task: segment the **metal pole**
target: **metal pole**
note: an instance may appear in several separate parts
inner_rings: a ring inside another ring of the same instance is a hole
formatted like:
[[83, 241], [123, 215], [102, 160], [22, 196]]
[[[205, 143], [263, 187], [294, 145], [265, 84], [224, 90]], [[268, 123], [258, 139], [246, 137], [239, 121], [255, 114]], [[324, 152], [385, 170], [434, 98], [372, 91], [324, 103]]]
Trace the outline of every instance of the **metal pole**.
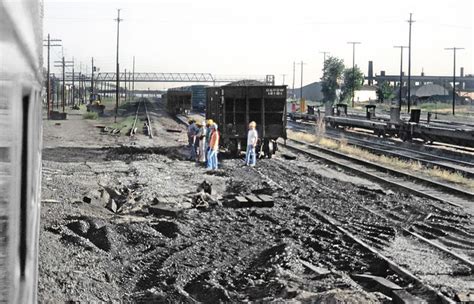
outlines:
[[300, 99], [302, 102], [303, 98], [303, 66], [304, 64], [302, 60], [301, 63], [301, 80], [300, 95]]
[[72, 75], [72, 104], [73, 108], [75, 105], [75, 96], [74, 94], [75, 90], [75, 74], [74, 76], [75, 72], [74, 63], [74, 58], [73, 58]]
[[133, 61], [132, 78], [132, 101], [134, 100], [135, 94], [135, 56], [133, 56]]
[[412, 20], [412, 13], [410, 13], [410, 19], [408, 20], [409, 24], [409, 39], [408, 52], [409, 50], [408, 59], [408, 90], [407, 103], [408, 107], [407, 109], [407, 113], [410, 113], [411, 99], [411, 33], [412, 23], [416, 21]]
[[296, 64], [297, 63], [293, 62], [293, 82], [292, 86], [293, 98], [295, 98], [295, 68]]
[[456, 86], [456, 50], [461, 50], [465, 48], [452, 47], [454, 48], [445, 48], [445, 50], [453, 50], [453, 57], [454, 55], [453, 62], [453, 86], [452, 105], [452, 113], [454, 117], [455, 115], [455, 104]]
[[62, 57], [62, 74], [63, 78], [62, 95], [62, 102], [63, 114], [65, 111], [65, 59], [66, 58]]
[[401, 53], [400, 54], [400, 76], [399, 99], [399, 109], [401, 112], [402, 102], [402, 96], [403, 78], [403, 49], [408, 47], [406, 46], [394, 46], [394, 48], [400, 48]]
[[330, 53], [326, 51], [322, 51], [318, 53], [322, 53], [323, 55], [324, 60], [323, 58], [324, 61], [323, 62], [323, 69], [325, 68], [326, 62], [325, 64], [326, 60], [326, 54]]
[[452, 109], [452, 113], [454, 117], [455, 115], [455, 104], [456, 86], [456, 48], [454, 48], [453, 51], [454, 55], [453, 64], [453, 92]]
[[122, 19], [120, 19], [120, 9], [118, 9], [117, 12], [118, 13], [116, 21], [117, 21], [117, 37], [116, 56], [116, 106], [115, 111], [114, 122], [116, 122], [117, 117], [118, 113], [119, 99], [120, 73], [119, 66], [119, 31], [120, 27], [119, 26]]
[[50, 73], [50, 34], [48, 34], [47, 45], [48, 48], [47, 53], [47, 59], [48, 63], [47, 72], [47, 117], [49, 121], [51, 113], [51, 110], [50, 106], [51, 92]]
[[92, 101], [92, 99], [94, 92], [94, 59], [92, 56], [92, 65], [91, 76], [91, 80], [90, 97], [90, 101]]
[[348, 44], [352, 44], [353, 48], [353, 57], [352, 74], [352, 78], [353, 76], [352, 83], [352, 107], [354, 107], [354, 99], [355, 75], [355, 46], [356, 44], [360, 44], [362, 42], [348, 42]]
[[62, 46], [59, 44], [51, 44], [51, 42], [61, 42], [61, 40], [59, 39], [52, 39], [50, 38], [50, 34], [48, 34], [47, 39], [42, 41], [47, 42], [47, 44], [43, 46], [47, 47], [47, 98], [47, 114], [48, 120], [50, 119], [52, 107], [53, 107], [52, 103], [51, 88], [50, 66], [50, 48], [56, 46]]

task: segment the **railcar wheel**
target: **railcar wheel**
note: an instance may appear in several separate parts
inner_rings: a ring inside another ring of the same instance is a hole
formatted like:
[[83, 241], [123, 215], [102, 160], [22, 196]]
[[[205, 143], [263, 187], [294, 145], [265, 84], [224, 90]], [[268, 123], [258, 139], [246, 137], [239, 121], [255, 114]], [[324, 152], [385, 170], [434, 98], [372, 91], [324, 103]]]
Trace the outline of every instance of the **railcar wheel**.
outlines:
[[241, 151], [241, 142], [238, 140], [232, 140], [230, 144], [230, 151], [232, 155], [232, 156], [236, 157], [240, 157]]

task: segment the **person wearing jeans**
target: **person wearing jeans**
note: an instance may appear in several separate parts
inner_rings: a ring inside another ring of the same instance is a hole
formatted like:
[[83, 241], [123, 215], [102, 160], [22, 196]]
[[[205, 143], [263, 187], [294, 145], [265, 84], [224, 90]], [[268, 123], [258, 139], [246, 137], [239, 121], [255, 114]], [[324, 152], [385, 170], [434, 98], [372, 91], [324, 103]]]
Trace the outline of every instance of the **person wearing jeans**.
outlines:
[[256, 162], [256, 147], [258, 139], [258, 134], [256, 128], [256, 123], [257, 122], [253, 121], [249, 123], [249, 129], [247, 139], [246, 161], [246, 165], [249, 166], [255, 166]]
[[219, 134], [217, 128], [217, 124], [213, 123], [210, 129], [211, 131], [209, 143], [209, 149], [208, 154], [207, 169], [210, 170], [217, 170], [218, 168], [218, 157], [217, 157], [219, 146]]

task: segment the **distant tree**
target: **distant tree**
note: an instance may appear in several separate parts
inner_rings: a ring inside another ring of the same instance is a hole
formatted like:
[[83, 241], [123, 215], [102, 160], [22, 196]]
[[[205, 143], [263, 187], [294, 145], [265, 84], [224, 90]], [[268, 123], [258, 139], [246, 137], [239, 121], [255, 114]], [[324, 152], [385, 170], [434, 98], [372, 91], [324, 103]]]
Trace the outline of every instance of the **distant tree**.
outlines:
[[355, 66], [354, 71], [352, 68], [348, 68], [344, 70], [343, 77], [344, 81], [342, 86], [342, 90], [341, 99], [345, 101], [351, 100], [352, 94], [352, 90], [356, 91], [360, 89], [362, 87], [364, 80], [364, 76], [362, 72], [358, 66]]
[[321, 81], [322, 91], [324, 99], [323, 101], [324, 103], [329, 102], [334, 103], [337, 98], [337, 91], [340, 87], [340, 83], [342, 82], [342, 78], [344, 69], [344, 64], [343, 60], [335, 57], [330, 56], [324, 63], [323, 74]]
[[379, 102], [383, 102], [386, 100], [388, 100], [394, 97], [393, 91], [394, 93], [394, 88], [387, 82], [383, 82], [383, 83], [379, 85], [377, 90], [376, 91], [377, 97]]

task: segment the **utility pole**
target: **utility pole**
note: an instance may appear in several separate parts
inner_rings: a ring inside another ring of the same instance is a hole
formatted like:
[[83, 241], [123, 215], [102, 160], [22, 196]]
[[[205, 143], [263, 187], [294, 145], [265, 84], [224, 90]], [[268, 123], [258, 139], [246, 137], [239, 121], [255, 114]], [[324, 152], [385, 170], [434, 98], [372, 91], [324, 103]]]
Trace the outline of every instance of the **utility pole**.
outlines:
[[74, 108], [75, 104], [75, 71], [74, 62], [74, 58], [73, 56], [72, 73], [72, 105]]
[[293, 62], [293, 82], [292, 86], [293, 98], [295, 98], [295, 68], [296, 64], [297, 63]]
[[285, 78], [286, 74], [282, 74], [282, 85], [285, 85]]
[[128, 93], [127, 86], [127, 69], [125, 69], [124, 72], [124, 94], [125, 102], [127, 102], [127, 97]]
[[394, 46], [394, 48], [400, 48], [401, 52], [400, 57], [400, 78], [399, 99], [399, 110], [401, 113], [402, 99], [402, 94], [403, 80], [402, 75], [403, 77], [403, 49], [408, 47], [406, 46]]
[[120, 82], [119, 57], [119, 38], [120, 22], [124, 20], [120, 18], [120, 9], [118, 9], [117, 12], [117, 19], [114, 20], [117, 22], [117, 32], [116, 61], [116, 106], [115, 111], [114, 122], [116, 122], [118, 112], [119, 100], [119, 90]]
[[412, 19], [412, 13], [410, 13], [410, 18], [407, 22], [409, 23], [409, 39], [408, 52], [409, 50], [408, 59], [408, 89], [407, 104], [408, 106], [407, 113], [410, 113], [411, 99], [411, 33], [412, 23], [416, 22], [413, 20]]
[[453, 94], [452, 107], [452, 111], [453, 117], [455, 114], [455, 104], [456, 86], [456, 50], [462, 50], [465, 48], [453, 47], [451, 48], [445, 48], [445, 50], [453, 50]]
[[354, 96], [355, 78], [355, 46], [356, 44], [360, 44], [362, 42], [347, 42], [348, 44], [352, 44], [353, 50], [353, 61], [352, 72], [353, 76], [352, 85], [352, 106], [354, 109]]
[[135, 56], [133, 56], [133, 67], [132, 72], [133, 70], [132, 75], [132, 101], [134, 100], [135, 94]]
[[52, 39], [50, 38], [50, 34], [48, 34], [47, 39], [42, 41], [47, 42], [47, 44], [43, 46], [47, 47], [47, 97], [47, 116], [48, 120], [50, 119], [51, 105], [51, 89], [50, 70], [50, 48], [56, 46], [61, 46], [61, 44], [51, 44], [51, 42], [55, 43], [56, 42], [61, 42], [61, 40], [59, 39]]
[[94, 74], [95, 68], [94, 63], [94, 59], [92, 56], [91, 60], [92, 64], [91, 69], [91, 82], [90, 95], [89, 99], [91, 103], [92, 101], [92, 100], [94, 92]]
[[301, 63], [298, 64], [301, 65], [301, 80], [300, 95], [300, 99], [302, 102], [303, 98], [303, 67], [306, 63], [305, 64], [302, 60]]
[[[55, 61], [56, 64], [60, 64], [62, 65], [57, 65], [54, 67], [61, 67], [62, 69], [62, 83], [63, 81], [62, 88], [62, 102], [63, 114], [65, 111], [65, 74], [66, 64], [74, 63], [71, 61], [66, 61], [64, 57], [65, 56], [63, 56], [61, 61]], [[71, 66], [66, 66], [69, 67]]]
[[323, 58], [324, 61], [323, 62], [323, 67], [324, 69], [326, 65], [325, 61], [326, 63], [326, 54], [330, 54], [329, 53], [328, 51], [321, 51], [318, 53], [323, 54], [324, 58], [323, 56], [324, 60]]

